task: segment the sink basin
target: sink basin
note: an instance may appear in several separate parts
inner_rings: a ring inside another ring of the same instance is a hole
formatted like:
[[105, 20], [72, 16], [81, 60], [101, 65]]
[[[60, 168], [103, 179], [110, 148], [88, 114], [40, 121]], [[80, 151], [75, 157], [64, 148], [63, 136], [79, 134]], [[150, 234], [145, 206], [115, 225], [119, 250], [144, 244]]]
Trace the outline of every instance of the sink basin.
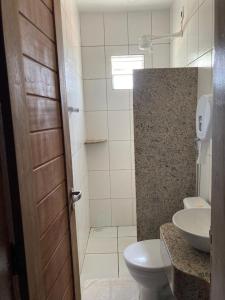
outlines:
[[206, 252], [210, 252], [210, 239], [209, 232], [211, 224], [211, 208], [193, 208], [189, 209], [185, 209], [177, 212], [173, 217], [173, 223], [178, 229], [186, 240], [188, 241], [190, 245], [199, 250]]

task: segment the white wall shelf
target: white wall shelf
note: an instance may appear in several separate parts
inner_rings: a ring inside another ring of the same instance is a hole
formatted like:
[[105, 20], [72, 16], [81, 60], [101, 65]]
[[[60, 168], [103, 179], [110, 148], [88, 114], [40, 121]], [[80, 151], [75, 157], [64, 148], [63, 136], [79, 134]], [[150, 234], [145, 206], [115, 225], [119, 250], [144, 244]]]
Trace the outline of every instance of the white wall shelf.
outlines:
[[87, 140], [86, 139], [85, 144], [94, 144], [107, 142], [107, 139], [94, 139], [92, 140]]

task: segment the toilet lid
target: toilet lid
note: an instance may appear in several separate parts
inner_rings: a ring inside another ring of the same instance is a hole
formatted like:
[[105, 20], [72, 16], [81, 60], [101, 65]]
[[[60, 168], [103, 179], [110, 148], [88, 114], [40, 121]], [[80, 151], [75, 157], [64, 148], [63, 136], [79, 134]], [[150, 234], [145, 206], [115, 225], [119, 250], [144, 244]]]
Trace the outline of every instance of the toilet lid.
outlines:
[[136, 243], [129, 246], [125, 249], [124, 253], [124, 257], [127, 263], [139, 269], [145, 269], [149, 271], [151, 270], [157, 272], [155, 271], [160, 271], [166, 267], [162, 260], [161, 256], [160, 247], [160, 241], [159, 239], [157, 240], [149, 240]]

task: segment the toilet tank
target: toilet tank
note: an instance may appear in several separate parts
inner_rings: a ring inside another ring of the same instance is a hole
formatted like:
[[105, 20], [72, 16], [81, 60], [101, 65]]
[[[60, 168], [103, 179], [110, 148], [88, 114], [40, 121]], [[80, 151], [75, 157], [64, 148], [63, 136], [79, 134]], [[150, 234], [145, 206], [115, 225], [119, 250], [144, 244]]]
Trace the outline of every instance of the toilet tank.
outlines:
[[204, 199], [200, 197], [188, 197], [190, 198], [186, 198], [183, 200], [184, 206], [185, 209], [196, 208], [210, 208], [210, 206], [208, 202]]

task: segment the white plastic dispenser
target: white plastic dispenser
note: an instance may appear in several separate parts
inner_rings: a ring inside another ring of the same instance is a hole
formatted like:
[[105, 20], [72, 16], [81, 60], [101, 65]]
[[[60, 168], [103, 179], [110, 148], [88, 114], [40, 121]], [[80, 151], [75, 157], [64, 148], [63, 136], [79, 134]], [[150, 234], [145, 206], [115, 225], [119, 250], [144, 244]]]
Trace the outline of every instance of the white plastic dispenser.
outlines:
[[196, 132], [197, 136], [198, 152], [198, 159], [197, 163], [200, 164], [200, 163], [205, 161], [208, 146], [209, 146], [210, 141], [212, 133], [212, 99], [213, 101], [212, 95], [204, 95], [199, 98], [197, 107], [196, 116]]

